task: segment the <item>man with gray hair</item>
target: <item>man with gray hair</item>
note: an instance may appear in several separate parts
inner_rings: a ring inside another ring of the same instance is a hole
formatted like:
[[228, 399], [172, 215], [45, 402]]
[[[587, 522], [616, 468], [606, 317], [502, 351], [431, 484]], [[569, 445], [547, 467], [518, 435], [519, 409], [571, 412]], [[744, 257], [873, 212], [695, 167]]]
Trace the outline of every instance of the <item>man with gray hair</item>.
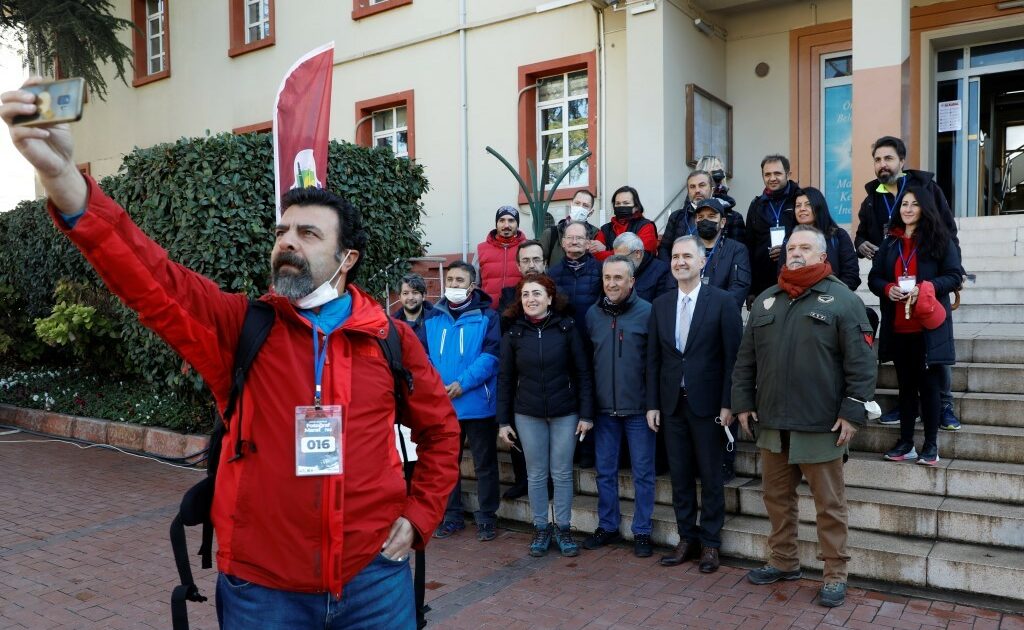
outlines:
[[852, 436], [866, 421], [865, 403], [874, 397], [877, 370], [871, 328], [860, 299], [831, 273], [823, 234], [812, 226], [796, 226], [786, 245], [786, 263], [775, 285], [758, 294], [753, 303], [735, 364], [732, 383], [732, 405], [746, 436], [756, 424], [756, 439], [762, 461], [763, 499], [771, 525], [767, 543], [769, 557], [766, 566], [748, 572], [748, 580], [756, 585], [801, 578], [797, 536], [797, 485], [806, 477], [816, 507], [819, 559], [824, 561], [823, 584], [819, 591], [818, 604], [828, 607], [840, 606], [845, 602], [847, 574], [847, 506], [843, 468]]
[[[652, 556], [651, 540], [654, 487], [655, 434], [646, 423], [646, 361], [647, 329], [651, 306], [635, 292], [633, 259], [613, 254], [602, 263], [602, 281], [604, 294], [586, 314], [586, 327], [594, 352], [595, 388], [599, 412], [594, 426], [598, 498], [598, 528], [582, 543], [585, 549], [596, 549], [621, 539], [618, 474], [620, 450], [624, 436], [630, 453], [635, 495], [635, 507], [631, 527], [635, 555], [642, 558]], [[616, 243], [626, 235], [639, 240], [635, 235], [627, 233], [616, 238]]]
[[650, 253], [645, 251], [643, 242], [637, 235], [631, 232], [624, 232], [614, 239], [613, 248], [615, 254], [630, 258], [634, 264], [635, 270], [633, 291], [642, 299], [651, 303], [657, 296], [673, 290], [676, 284], [668, 264]]

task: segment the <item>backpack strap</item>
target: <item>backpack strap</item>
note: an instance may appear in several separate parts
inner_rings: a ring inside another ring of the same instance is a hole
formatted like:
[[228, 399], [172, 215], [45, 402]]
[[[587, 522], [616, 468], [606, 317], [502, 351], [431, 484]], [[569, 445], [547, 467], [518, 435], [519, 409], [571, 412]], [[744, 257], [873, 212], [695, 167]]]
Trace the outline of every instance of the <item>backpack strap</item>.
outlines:
[[[237, 406], [241, 419], [241, 395], [249, 369], [272, 328], [275, 318], [273, 307], [266, 302], [250, 301], [239, 337], [235, 356], [233, 382], [223, 419], [216, 417], [207, 454], [207, 476], [185, 493], [179, 511], [170, 526], [170, 539], [180, 583], [171, 593], [172, 626], [174, 630], [189, 630], [186, 601], [202, 602], [208, 599], [199, 592], [192, 575], [184, 526], [202, 525], [202, 543], [198, 553], [201, 558], [201, 566], [205, 569], [212, 567], [213, 528], [210, 516], [216, 477], [224, 438], [227, 431], [226, 425], [234, 415]], [[242, 427], [240, 418], [234, 461], [242, 456]], [[255, 450], [255, 445], [250, 442], [251, 449]]]
[[[406, 480], [407, 494], [411, 494], [412, 475], [415, 462], [410, 462], [404, 435], [400, 428], [406, 396], [414, 391], [414, 382], [412, 374], [403, 364], [401, 341], [398, 331], [391, 317], [388, 315], [388, 333], [385, 339], [377, 339], [392, 374], [394, 383], [393, 392], [395, 400], [395, 427], [398, 438]], [[427, 625], [425, 614], [431, 609], [424, 604], [425, 592], [425, 552], [417, 549], [414, 578], [414, 589], [417, 620], [417, 628], [421, 629]]]

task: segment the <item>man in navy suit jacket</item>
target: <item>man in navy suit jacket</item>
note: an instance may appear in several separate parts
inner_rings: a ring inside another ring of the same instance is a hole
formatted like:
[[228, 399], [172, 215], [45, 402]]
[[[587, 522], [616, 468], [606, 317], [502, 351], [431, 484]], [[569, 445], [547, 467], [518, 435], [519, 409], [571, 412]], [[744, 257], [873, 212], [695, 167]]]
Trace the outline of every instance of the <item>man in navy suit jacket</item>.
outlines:
[[[719, 568], [720, 532], [724, 522], [723, 459], [725, 432], [718, 423], [731, 424], [731, 377], [742, 332], [741, 314], [729, 292], [701, 283], [700, 273], [705, 264], [704, 249], [694, 236], [683, 236], [674, 241], [671, 252], [671, 268], [679, 289], [655, 298], [649, 323], [647, 362], [647, 417], [650, 428], [655, 431], [664, 426], [672, 488], [673, 502], [680, 540], [674, 551], [660, 560], [663, 566], [673, 566], [700, 557], [700, 572], [711, 573]], [[697, 522], [696, 478], [701, 478], [701, 519]]]

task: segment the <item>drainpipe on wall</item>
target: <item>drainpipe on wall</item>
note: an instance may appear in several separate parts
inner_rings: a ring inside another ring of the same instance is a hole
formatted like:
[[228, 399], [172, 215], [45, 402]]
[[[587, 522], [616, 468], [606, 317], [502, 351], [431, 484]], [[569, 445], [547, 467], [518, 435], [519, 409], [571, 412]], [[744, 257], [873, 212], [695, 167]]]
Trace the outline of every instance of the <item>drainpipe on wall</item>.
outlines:
[[461, 80], [460, 127], [462, 162], [461, 166], [462, 208], [462, 259], [467, 261], [469, 247], [469, 173], [468, 156], [469, 152], [468, 141], [468, 78], [467, 55], [467, 0], [460, 0], [459, 9], [459, 39]]
[[605, 149], [607, 144], [606, 125], [607, 113], [605, 109], [606, 105], [606, 59], [604, 11], [595, 7], [598, 16], [599, 76], [598, 104], [599, 128], [599, 159], [604, 161], [598, 164], [599, 172], [600, 170], [598, 196], [601, 201], [600, 220], [600, 226], [606, 222], [606, 215], [607, 201], [606, 196], [607, 188], [608, 154]]

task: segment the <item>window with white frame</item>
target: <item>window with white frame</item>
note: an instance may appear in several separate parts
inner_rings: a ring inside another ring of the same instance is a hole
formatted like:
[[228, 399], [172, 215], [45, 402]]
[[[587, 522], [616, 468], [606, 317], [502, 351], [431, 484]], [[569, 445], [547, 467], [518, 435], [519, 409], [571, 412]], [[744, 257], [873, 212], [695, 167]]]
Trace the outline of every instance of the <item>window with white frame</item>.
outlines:
[[165, 11], [164, 0], [146, 0], [146, 49], [148, 74], [155, 74], [163, 71], [166, 67], [165, 58], [166, 53], [164, 45], [165, 17]]
[[852, 57], [849, 51], [821, 56], [821, 98], [820, 161], [821, 175], [819, 180], [832, 216], [838, 224], [851, 224], [853, 191], [852, 182]]
[[[542, 172], [545, 156], [548, 161], [548, 175], [544, 187], [551, 185], [568, 165], [577, 157], [589, 150], [588, 132], [589, 112], [588, 89], [588, 75], [585, 69], [541, 78], [537, 82], [537, 143], [538, 153], [536, 161], [538, 173]], [[562, 181], [559, 188], [585, 187], [590, 185], [590, 176], [587, 161], [582, 161]]]
[[255, 42], [270, 36], [270, 0], [245, 0], [245, 43], [247, 44]]
[[373, 146], [388, 146], [394, 153], [396, 157], [408, 157], [408, 139], [407, 106], [400, 106], [374, 112], [372, 120], [373, 132], [372, 138]]

